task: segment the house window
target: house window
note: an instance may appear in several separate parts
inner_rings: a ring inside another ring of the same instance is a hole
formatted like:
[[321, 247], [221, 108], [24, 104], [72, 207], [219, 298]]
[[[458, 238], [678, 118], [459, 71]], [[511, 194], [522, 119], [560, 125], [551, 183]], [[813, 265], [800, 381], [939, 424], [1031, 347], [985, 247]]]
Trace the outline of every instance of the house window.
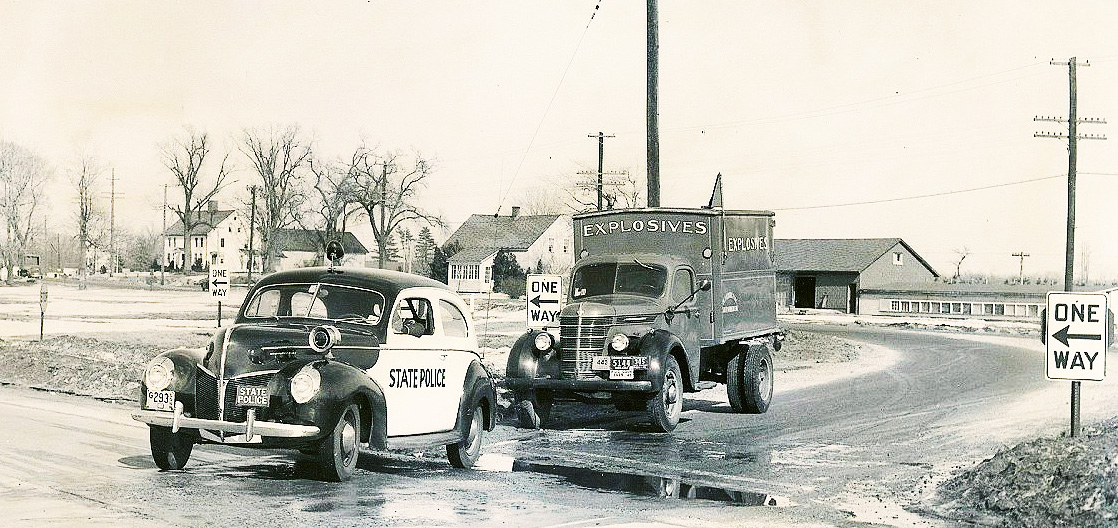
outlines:
[[224, 248], [225, 246], [225, 239], [223, 238], [221, 238], [219, 242], [220, 243], [220, 247]]
[[553, 252], [554, 250], [554, 237], [549, 237], [548, 242], [548, 252]]
[[477, 280], [479, 277], [479, 270], [480, 266], [476, 264], [451, 264], [450, 269], [450, 279], [455, 280]]
[[569, 251], [569, 240], [565, 239], [563, 241], [563, 253], [568, 253]]
[[485, 269], [484, 282], [486, 283], [490, 283], [492, 279], [492, 269], [494, 269], [490, 266], [486, 266]]
[[903, 265], [903, 254], [900, 252], [894, 252], [893, 255], [893, 264], [899, 266]]

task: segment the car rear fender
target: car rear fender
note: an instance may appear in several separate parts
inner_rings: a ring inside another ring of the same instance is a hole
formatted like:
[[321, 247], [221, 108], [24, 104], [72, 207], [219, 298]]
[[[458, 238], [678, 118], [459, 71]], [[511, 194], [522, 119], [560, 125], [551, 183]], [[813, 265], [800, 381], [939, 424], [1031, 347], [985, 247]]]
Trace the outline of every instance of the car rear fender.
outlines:
[[460, 430], [465, 435], [469, 426], [468, 416], [480, 405], [484, 413], [483, 422], [485, 430], [490, 431], [496, 426], [496, 393], [490, 376], [486, 368], [479, 361], [473, 361], [470, 366], [465, 378], [462, 392], [463, 396], [460, 402], [456, 424], [456, 429]]

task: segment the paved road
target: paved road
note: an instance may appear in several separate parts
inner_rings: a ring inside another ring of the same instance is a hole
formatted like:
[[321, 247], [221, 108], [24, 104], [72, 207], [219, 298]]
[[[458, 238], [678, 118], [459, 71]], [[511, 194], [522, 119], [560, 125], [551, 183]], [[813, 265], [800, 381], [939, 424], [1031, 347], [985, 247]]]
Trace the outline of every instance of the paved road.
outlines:
[[989, 455], [996, 446], [1040, 432], [1058, 431], [1066, 411], [1057, 400], [1063, 391], [1044, 380], [1038, 348], [974, 342], [937, 334], [840, 327], [816, 329], [883, 345], [899, 351], [901, 360], [879, 372], [781, 394], [767, 414], [755, 417], [731, 414], [727, 405], [699, 397], [688, 400], [685, 420], [671, 436], [650, 432], [637, 413], [615, 417], [605, 412], [556, 424], [557, 428], [537, 432], [502, 427], [487, 441], [483, 470], [453, 471], [438, 450], [422, 455], [364, 454], [354, 480], [335, 485], [310, 480], [297, 454], [199, 446], [185, 472], [157, 472], [149, 457], [145, 428], [129, 419], [130, 408], [86, 399], [0, 387], [0, 514], [7, 526], [221, 526], [386, 525], [584, 526], [624, 524], [706, 526], [845, 526], [868, 520], [896, 526], [949, 525], [905, 511], [896, 504], [917, 495], [927, 476]]

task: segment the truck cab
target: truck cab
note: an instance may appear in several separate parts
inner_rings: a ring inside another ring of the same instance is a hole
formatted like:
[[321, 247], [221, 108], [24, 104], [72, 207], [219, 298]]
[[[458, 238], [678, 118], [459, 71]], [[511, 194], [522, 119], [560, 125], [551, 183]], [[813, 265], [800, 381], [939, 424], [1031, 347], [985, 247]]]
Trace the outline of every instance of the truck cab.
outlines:
[[554, 400], [573, 400], [591, 403], [611, 403], [621, 410], [647, 410], [653, 426], [660, 431], [673, 431], [682, 412], [683, 394], [727, 382], [731, 407], [740, 412], [766, 412], [772, 393], [772, 358], [768, 348], [778, 349], [783, 335], [775, 321], [775, 282], [771, 254], [772, 212], [657, 208], [587, 213], [574, 216], [576, 262], [572, 272], [566, 304], [559, 313], [558, 327], [527, 331], [513, 346], [508, 362], [506, 383], [513, 391], [522, 427], [539, 427], [545, 422]]

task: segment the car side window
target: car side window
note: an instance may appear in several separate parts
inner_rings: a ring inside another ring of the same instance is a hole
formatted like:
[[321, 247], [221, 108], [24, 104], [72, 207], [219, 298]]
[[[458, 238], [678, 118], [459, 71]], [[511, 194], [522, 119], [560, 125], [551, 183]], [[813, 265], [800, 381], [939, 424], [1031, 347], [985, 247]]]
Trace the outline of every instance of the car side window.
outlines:
[[683, 301], [689, 297], [694, 289], [692, 270], [684, 268], [675, 271], [672, 287], [672, 294], [671, 298], [674, 303], [678, 303]]
[[462, 312], [453, 304], [445, 300], [440, 300], [442, 326], [445, 335], [451, 337], [467, 337], [468, 333], [466, 319]]
[[258, 295], [246, 311], [246, 317], [270, 317], [278, 314], [280, 298], [280, 291], [276, 289], [265, 291]]
[[428, 299], [422, 298], [403, 298], [398, 301], [391, 320], [391, 327], [393, 332], [399, 334], [409, 334], [417, 337], [423, 335], [434, 335], [434, 322], [432, 305]]

